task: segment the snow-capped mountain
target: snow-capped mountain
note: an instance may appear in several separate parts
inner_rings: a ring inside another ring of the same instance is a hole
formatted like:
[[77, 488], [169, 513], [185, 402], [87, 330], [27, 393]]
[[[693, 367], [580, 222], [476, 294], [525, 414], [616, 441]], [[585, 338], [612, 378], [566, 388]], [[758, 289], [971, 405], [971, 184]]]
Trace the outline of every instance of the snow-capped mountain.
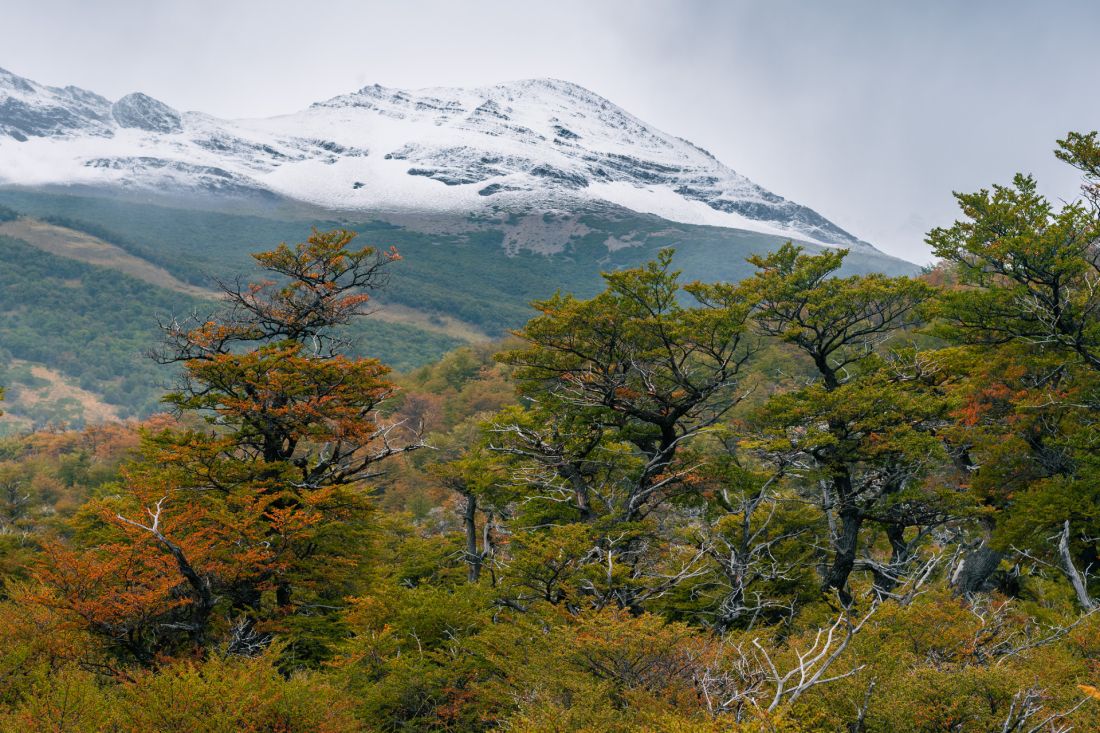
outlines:
[[597, 94], [571, 83], [549, 79], [526, 80], [478, 88], [434, 88], [411, 91], [372, 86], [316, 104], [298, 113], [263, 119], [225, 120], [195, 112], [179, 112], [146, 94], [132, 93], [114, 102], [84, 89], [46, 87], [0, 69], [0, 184], [101, 186], [240, 194], [262, 192], [342, 211], [498, 214], [502, 212], [577, 211], [591, 205], [619, 207], [681, 223], [710, 225], [791, 237], [808, 242], [876, 251], [812, 210], [761, 188], [689, 142], [655, 129]]

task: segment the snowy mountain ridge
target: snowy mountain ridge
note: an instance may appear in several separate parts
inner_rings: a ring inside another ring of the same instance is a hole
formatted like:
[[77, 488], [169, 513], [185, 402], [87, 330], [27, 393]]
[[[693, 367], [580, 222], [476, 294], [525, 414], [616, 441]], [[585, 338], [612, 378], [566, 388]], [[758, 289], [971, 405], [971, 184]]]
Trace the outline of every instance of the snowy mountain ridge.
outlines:
[[146, 94], [132, 93], [114, 102], [78, 87], [50, 88], [0, 69], [0, 185], [70, 185], [233, 194], [276, 195], [340, 211], [415, 212], [492, 215], [504, 212], [577, 211], [592, 205], [611, 205], [681, 223], [710, 225], [790, 237], [808, 242], [874, 252], [873, 248], [808, 208], [765, 190], [689, 142], [656, 129], [600, 96], [571, 82], [548, 79], [525, 80], [477, 88], [395, 89], [374, 85], [324, 101], [296, 113], [263, 119], [224, 120], [196, 112], [179, 112]]

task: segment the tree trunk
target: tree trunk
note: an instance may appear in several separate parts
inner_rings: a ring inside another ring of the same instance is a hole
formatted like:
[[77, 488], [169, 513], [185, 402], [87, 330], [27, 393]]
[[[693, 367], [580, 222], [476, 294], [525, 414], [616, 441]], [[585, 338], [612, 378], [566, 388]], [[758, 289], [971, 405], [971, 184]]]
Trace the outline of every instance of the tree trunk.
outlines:
[[561, 474], [569, 481], [573, 489], [574, 497], [574, 504], [580, 516], [581, 522], [588, 522], [595, 518], [591, 508], [588, 485], [578, 468], [570, 463], [566, 463], [560, 470]]
[[877, 680], [876, 678], [872, 678], [866, 691], [862, 705], [857, 709], [857, 719], [848, 725], [848, 733], [862, 733], [866, 730], [865, 726], [866, 716]]
[[290, 605], [292, 592], [292, 587], [289, 581], [282, 580], [276, 586], [276, 606], [279, 608], [284, 608]]
[[847, 588], [848, 579], [854, 567], [858, 545], [858, 537], [863, 521], [863, 515], [855, 505], [844, 504], [839, 511], [840, 529], [834, 545], [834, 561], [826, 573], [823, 585], [825, 591], [834, 590], [838, 592], [841, 601], [845, 606], [852, 602], [852, 598]]
[[476, 523], [477, 499], [473, 493], [465, 493], [466, 504], [463, 519], [466, 540], [465, 559], [468, 565], [468, 582], [475, 585], [479, 580], [483, 559], [482, 555], [478, 550], [478, 536]]
[[956, 594], [967, 596], [990, 590], [989, 579], [997, 569], [1004, 556], [1002, 552], [988, 547], [984, 542], [980, 546], [966, 553], [960, 564], [951, 578], [951, 584], [954, 588]]
[[1086, 580], [1074, 563], [1069, 545], [1070, 529], [1070, 521], [1066, 520], [1058, 544], [1058, 549], [1064, 570], [1074, 589], [1080, 604], [1086, 612], [1091, 612], [1097, 609], [1097, 603], [1088, 594]]
[[899, 524], [886, 524], [885, 533], [891, 546], [891, 558], [887, 569], [882, 570], [875, 566], [873, 570], [874, 581], [874, 589], [878, 595], [888, 595], [899, 583], [901, 572], [910, 559], [910, 548], [904, 539], [905, 527]]

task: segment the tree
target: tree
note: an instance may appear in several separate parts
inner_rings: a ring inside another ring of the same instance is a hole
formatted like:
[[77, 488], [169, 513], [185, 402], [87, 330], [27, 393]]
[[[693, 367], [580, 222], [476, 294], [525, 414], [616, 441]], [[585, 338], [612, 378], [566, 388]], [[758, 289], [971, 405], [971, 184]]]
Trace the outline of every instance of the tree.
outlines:
[[[744, 331], [749, 307], [734, 288], [725, 284], [677, 283], [678, 272], [670, 270], [673, 251], [667, 248], [645, 267], [605, 274], [607, 290], [588, 301], [560, 295], [533, 305], [542, 313], [515, 334], [527, 342], [527, 347], [503, 353], [499, 359], [514, 367], [521, 394], [529, 400], [532, 419], [523, 425], [519, 420], [502, 422], [496, 431], [502, 440], [497, 449], [544, 467], [566, 482], [577, 517], [586, 520], [605, 514], [629, 523], [643, 518], [683, 484], [684, 473], [672, 469], [677, 452], [718, 423], [740, 399], [738, 374], [753, 352]], [[528, 484], [548, 487], [553, 483], [536, 479]], [[690, 308], [681, 301], [695, 300]]]
[[937, 442], [927, 428], [940, 414], [927, 373], [916, 356], [908, 360], [883, 356], [883, 346], [901, 331], [918, 323], [918, 307], [930, 297], [932, 289], [917, 280], [870, 275], [844, 278], [834, 277], [848, 251], [837, 250], [809, 256], [790, 242], [771, 255], [749, 258], [759, 271], [740, 285], [742, 299], [756, 304], [751, 319], [759, 333], [779, 339], [810, 358], [818, 379], [803, 388], [776, 395], [755, 415], [762, 439], [758, 446], [774, 465], [794, 468], [806, 491], [816, 491], [825, 514], [836, 519], [830, 525], [832, 559], [823, 576], [824, 589], [838, 591], [846, 604], [851, 599], [846, 587], [859, 555], [861, 529], [869, 519], [885, 527], [895, 555], [878, 585], [888, 592], [894, 576], [912, 555], [904, 536], [905, 527], [919, 523], [919, 514], [935, 520], [939, 513], [913, 497], [902, 498], [903, 491], [918, 485]]
[[1093, 369], [1100, 369], [1100, 221], [1095, 210], [1080, 202], [1071, 202], [1055, 212], [1050, 202], [1038, 193], [1035, 178], [1017, 174], [1011, 186], [996, 186], [971, 194], [955, 194], [966, 220], [956, 222], [951, 228], [934, 228], [927, 239], [936, 254], [954, 265], [962, 284], [973, 286], [945, 292], [939, 314], [947, 327], [943, 330], [961, 342], [992, 346], [1018, 340], [1040, 349], [1060, 351]]
[[[960, 574], [964, 591], [978, 588], [1009, 546], [1041, 549], [1041, 555], [1054, 556], [1055, 541], [1047, 539], [1070, 523], [1075, 531], [1074, 557], [1059, 551], [1057, 561], [1074, 581], [1076, 562], [1091, 566], [1100, 551], [1094, 538], [1099, 528], [1092, 511], [1100, 469], [1094, 457], [1100, 441], [1093, 418], [1100, 399], [1100, 145], [1095, 133], [1071, 133], [1058, 142], [1057, 157], [1083, 172], [1083, 199], [1056, 207], [1038, 192], [1034, 177], [1015, 175], [1012, 184], [956, 196], [964, 218], [947, 228], [934, 228], [927, 239], [936, 253], [952, 266], [961, 286], [943, 291], [936, 308], [941, 335], [972, 350], [978, 362], [1004, 365], [996, 374], [983, 368], [968, 397], [969, 411], [961, 416], [958, 442], [965, 447], [976, 485], [998, 488], [988, 494], [989, 507], [1001, 513], [995, 526], [998, 548], [985, 553], [995, 562], [970, 562], [979, 571]], [[1062, 543], [1070, 543], [1067, 530]]]
[[[364, 313], [369, 291], [380, 286], [397, 252], [350, 248], [353, 232], [314, 232], [307, 242], [254, 255], [258, 263], [281, 279], [244, 286], [239, 281], [223, 284], [225, 311], [187, 324], [175, 320], [165, 325], [165, 346], [155, 355], [163, 363], [182, 363], [183, 373], [179, 388], [165, 398], [182, 413], [202, 415], [211, 429], [170, 429], [146, 435], [143, 460], [127, 469], [124, 499], [103, 502], [102, 512], [114, 528], [114, 549], [90, 548], [67, 564], [109, 564], [129, 555], [140, 561], [125, 566], [146, 593], [118, 609], [132, 646], [145, 646], [144, 655], [177, 647], [183, 637], [200, 650], [214, 643], [210, 630], [218, 614], [224, 617], [222, 638], [234, 651], [253, 652], [267, 644], [272, 630], [322, 624], [328, 608], [338, 608], [363, 543], [368, 505], [359, 484], [374, 475], [377, 462], [421, 446], [418, 436], [398, 442], [403, 425], [385, 422], [378, 409], [395, 393], [384, 366], [374, 359], [345, 357], [339, 328]], [[94, 618], [95, 602], [82, 606]]]
[[[490, 449], [510, 459], [516, 492], [531, 513], [541, 510], [544, 523], [579, 522], [591, 524], [592, 547], [585, 561], [606, 568], [602, 580], [587, 583], [590, 594], [624, 605], [638, 604], [646, 565], [640, 555], [647, 519], [673, 498], [693, 493], [691, 445], [717, 426], [741, 398], [738, 375], [753, 352], [745, 327], [749, 306], [731, 285], [680, 284], [671, 266], [673, 250], [663, 250], [655, 261], [640, 268], [605, 274], [606, 291], [587, 301], [559, 294], [534, 304], [541, 313], [517, 334], [527, 345], [500, 355], [501, 360], [512, 367], [527, 409], [506, 411], [492, 421]], [[668, 571], [651, 591], [691, 574], [692, 557], [702, 558], [698, 552]]]

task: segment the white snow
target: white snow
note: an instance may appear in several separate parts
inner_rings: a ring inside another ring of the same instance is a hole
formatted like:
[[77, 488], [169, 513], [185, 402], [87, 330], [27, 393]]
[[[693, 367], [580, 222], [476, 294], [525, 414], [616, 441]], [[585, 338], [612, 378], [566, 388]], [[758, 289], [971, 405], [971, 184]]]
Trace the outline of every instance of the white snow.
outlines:
[[[91, 184], [194, 188], [232, 183], [271, 191], [298, 200], [344, 210], [421, 210], [431, 212], [474, 212], [498, 204], [551, 207], [563, 201], [603, 201], [678, 222], [735, 228], [825, 243], [831, 238], [854, 240], [843, 232], [804, 225], [789, 213], [802, 207], [774, 196], [686, 141], [657, 130], [592, 92], [560, 80], [529, 80], [473, 89], [434, 88], [409, 91], [373, 86], [323, 102], [297, 113], [264, 119], [222, 120], [199, 113], [182, 114], [183, 132], [167, 134], [120, 128], [112, 120], [90, 119], [86, 128], [20, 142], [4, 135], [0, 118], [0, 184]], [[76, 98], [74, 92], [33, 85], [29, 94], [18, 78], [0, 74], [0, 102], [11, 96], [29, 104], [64, 105], [100, 116], [108, 100]], [[770, 222], [713, 209], [707, 202], [745, 202], [777, 214]], [[494, 183], [506, 191], [487, 197], [478, 193]], [[107, 167], [86, 165], [99, 158], [114, 161]], [[428, 175], [409, 175], [411, 168]]]
[[800, 239], [807, 242], [829, 246], [794, 229], [747, 218], [736, 213], [719, 211], [699, 201], [687, 199], [666, 187], [647, 186], [639, 187], [623, 182], [594, 183], [589, 187], [593, 196], [634, 211], [653, 214], [671, 221], [692, 224], [731, 228]]

